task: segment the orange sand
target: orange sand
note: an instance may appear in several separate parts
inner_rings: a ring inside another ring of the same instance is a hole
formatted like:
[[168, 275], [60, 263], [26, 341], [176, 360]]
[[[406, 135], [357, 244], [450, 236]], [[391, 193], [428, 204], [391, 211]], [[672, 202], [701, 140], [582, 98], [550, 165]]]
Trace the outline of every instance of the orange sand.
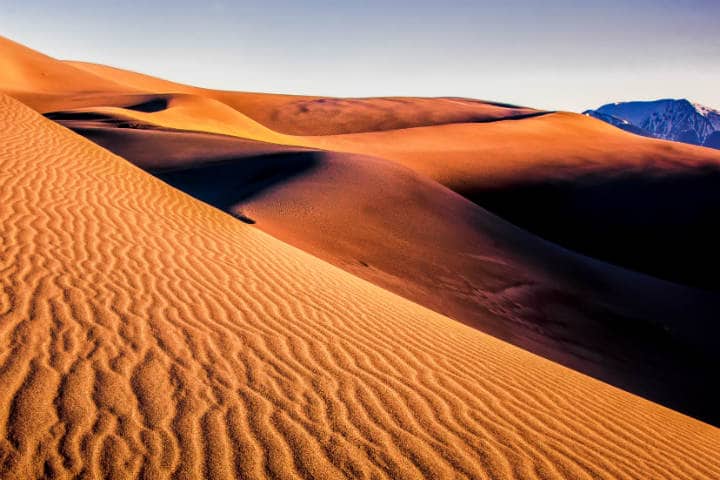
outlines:
[[397, 297], [315, 259], [190, 198], [4, 96], [1, 101], [0, 143], [3, 250], [2, 343], [9, 346], [0, 357], [3, 477], [120, 476], [244, 478], [274, 477], [479, 478], [714, 478], [720, 475], [720, 431], [543, 360]]
[[362, 98], [349, 99], [209, 90], [180, 84], [137, 73], [106, 66], [81, 62], [64, 62], [67, 64], [90, 73], [121, 83], [129, 88], [150, 92], [169, 93], [187, 93], [212, 98], [236, 109], [274, 130], [291, 135], [330, 135], [468, 122], [485, 122], [508, 118], [519, 118], [539, 114], [539, 111], [529, 108], [461, 98], [418, 98], [408, 97]]
[[[346, 100], [331, 99], [311, 100], [322, 106], [302, 114], [308, 100], [283, 98], [281, 107], [276, 96], [260, 94], [234, 94], [210, 91], [199, 94], [184, 93], [146, 97], [167, 99], [167, 107], [149, 113], [128, 108], [138, 101], [137, 95], [108, 98], [69, 97], [68, 106], [91, 103], [96, 105], [67, 109], [67, 115], [96, 114], [166, 128], [216, 133], [284, 145], [306, 147], [376, 157], [398, 163], [434, 180], [515, 223], [561, 245], [609, 262], [671, 281], [720, 291], [720, 278], [715, 273], [720, 266], [720, 257], [714, 254], [720, 235], [712, 232], [720, 211], [720, 151], [636, 136], [589, 117], [565, 112], [517, 116], [511, 108], [502, 108], [504, 116], [471, 123], [440, 122], [431, 126], [391, 129], [384, 121], [403, 126], [398, 117], [416, 115], [417, 125], [426, 121], [421, 108], [438, 110], [438, 119], [448, 112], [450, 102], [471, 102], [442, 99], [391, 101], [387, 99]], [[301, 136], [281, 133], [269, 127], [279, 118], [293, 118], [299, 127], [338, 121], [338, 131], [377, 128], [363, 133]], [[275, 112], [267, 124], [251, 119], [258, 116], [255, 102], [248, 111], [237, 99], [249, 96], [258, 104], [267, 99], [268, 111]], [[321, 113], [331, 103], [339, 113], [325, 115]], [[227, 97], [231, 103], [218, 101]], [[359, 118], [356, 125], [349, 118]], [[131, 86], [142, 86], [139, 80]]]
[[119, 127], [105, 120], [57, 120], [190, 195], [237, 216], [279, 239], [330, 262], [359, 277], [506, 341], [645, 397], [711, 422], [716, 421], [718, 394], [706, 384], [718, 365], [714, 339], [720, 332], [715, 320], [720, 304], [718, 297], [636, 274], [565, 251], [512, 226], [464, 198], [409, 169], [378, 158], [318, 151], [193, 132]]
[[[535, 341], [542, 354], [585, 357], [588, 363], [610, 368], [659, 348], [650, 337], [659, 328], [671, 336], [665, 352], [672, 363], [685, 344], [710, 352], [714, 297], [611, 267], [560, 249], [510, 225], [467, 200], [484, 185], [512, 187], [530, 178], [563, 178], [634, 168], [690, 169], [720, 161], [715, 153], [636, 138], [575, 114], [555, 114], [464, 99], [332, 99], [204, 90], [103, 66], [57, 61], [0, 37], [0, 90], [27, 104], [0, 94], [0, 279], [0, 471], [0, 478], [592, 478], [719, 478], [720, 430], [539, 357], [480, 332], [478, 327], [518, 343]], [[261, 229], [345, 269], [340, 270], [165, 184], [113, 154], [33, 112], [28, 106], [62, 121], [127, 146], [140, 139], [129, 159], [159, 140], [145, 158], [165, 151], [174, 153], [142, 165], [170, 181], [172, 175], [201, 175], [220, 165], [233, 175], [211, 177], [230, 196], [207, 201], [246, 219], [257, 219]], [[438, 297], [425, 305], [457, 317], [473, 311], [472, 329], [377, 286], [419, 301], [430, 292]], [[692, 386], [706, 385], [715, 370], [713, 356], [705, 365], [689, 359]], [[610, 353], [598, 349], [619, 324], [629, 336]], [[572, 292], [570, 299], [547, 301], [555, 292]], [[532, 323], [539, 311], [550, 323]]]

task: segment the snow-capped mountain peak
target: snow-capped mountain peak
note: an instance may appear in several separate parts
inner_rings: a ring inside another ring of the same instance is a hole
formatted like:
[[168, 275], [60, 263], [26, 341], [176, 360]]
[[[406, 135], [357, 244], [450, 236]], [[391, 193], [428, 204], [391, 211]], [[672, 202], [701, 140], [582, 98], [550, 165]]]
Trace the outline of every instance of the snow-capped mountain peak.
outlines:
[[[607, 104], [595, 110], [588, 110], [583, 113], [637, 134], [658, 138], [714, 147], [714, 139], [711, 145], [706, 143], [714, 132], [720, 131], [720, 111], [685, 99], [662, 99], [651, 101], [618, 102]], [[718, 137], [714, 134], [713, 139]]]
[[695, 108], [698, 113], [704, 116], [712, 115], [714, 114], [716, 115], [720, 115], [720, 110], [713, 109], [711, 108], [698, 103], [693, 102], [692, 104]]

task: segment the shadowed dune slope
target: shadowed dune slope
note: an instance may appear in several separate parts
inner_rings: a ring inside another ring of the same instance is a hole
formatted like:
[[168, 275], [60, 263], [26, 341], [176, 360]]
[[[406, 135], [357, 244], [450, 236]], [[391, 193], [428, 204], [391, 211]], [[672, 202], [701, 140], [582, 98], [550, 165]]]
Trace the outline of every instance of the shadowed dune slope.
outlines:
[[178, 192], [3, 95], [0, 99], [2, 278], [0, 337], [5, 348], [0, 353], [0, 473], [4, 478], [57, 477], [294, 478], [418, 478], [716, 478], [720, 473], [720, 430], [553, 364], [404, 300], [319, 261]]
[[569, 113], [554, 113], [539, 117], [474, 125], [450, 125], [319, 138], [311, 144], [315, 147], [382, 157], [397, 162], [436, 180], [478, 204], [514, 223], [561, 245], [592, 256], [669, 280], [716, 290], [720, 288], [720, 257], [716, 253], [720, 233], [715, 225], [720, 212], [720, 152], [712, 149], [636, 136], [622, 131], [595, 119]]
[[448, 189], [404, 167], [377, 158], [309, 150], [192, 132], [115, 128], [100, 120], [60, 120], [63, 124], [197, 198], [221, 208], [279, 238], [378, 285], [502, 339], [628, 390], [715, 424], [720, 423], [716, 407], [720, 400], [720, 390], [707, 382], [720, 366], [714, 342], [720, 332], [716, 321], [720, 298], [624, 271], [559, 249], [510, 225]]
[[195, 94], [220, 101], [272, 129], [285, 134], [305, 136], [324, 135], [377, 131], [453, 123], [484, 122], [538, 115], [544, 113], [534, 109], [492, 102], [459, 98], [426, 98], [404, 97], [366, 98], [340, 98], [225, 91], [188, 86], [142, 74], [106, 66], [82, 62], [64, 62], [70, 65], [96, 75], [116, 81], [132, 88], [150, 92], [174, 92]]
[[552, 241], [592, 256], [679, 283], [720, 292], [720, 256], [717, 252], [720, 241], [720, 232], [716, 227], [720, 213], [720, 164], [708, 164], [692, 168], [671, 170], [653, 169], [637, 169], [620, 172], [608, 172], [546, 182], [539, 178], [510, 188], [479, 189], [471, 194], [475, 201], [505, 218]]

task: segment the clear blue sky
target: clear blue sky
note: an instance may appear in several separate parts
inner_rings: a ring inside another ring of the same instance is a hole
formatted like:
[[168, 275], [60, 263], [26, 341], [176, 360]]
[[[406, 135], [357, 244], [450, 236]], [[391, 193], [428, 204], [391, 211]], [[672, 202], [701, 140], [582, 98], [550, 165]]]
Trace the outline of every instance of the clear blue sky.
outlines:
[[0, 34], [56, 57], [104, 63], [191, 84], [226, 89], [349, 96], [399, 95], [466, 96], [554, 109], [580, 110], [612, 101], [684, 96], [720, 108], [720, 0], [609, 0], [594, 2], [562, 0], [448, 1], [310, 0], [293, 2], [281, 0], [219, 1], [114, 1], [0, 0]]

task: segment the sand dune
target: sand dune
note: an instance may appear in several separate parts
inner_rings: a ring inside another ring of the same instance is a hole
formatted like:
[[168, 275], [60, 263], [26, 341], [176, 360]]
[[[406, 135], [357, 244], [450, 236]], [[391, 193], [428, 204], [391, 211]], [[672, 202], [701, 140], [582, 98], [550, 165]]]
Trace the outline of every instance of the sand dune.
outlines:
[[716, 478], [720, 473], [718, 430], [553, 364], [397, 297], [319, 261], [178, 192], [8, 98], [1, 97], [0, 140], [3, 255], [2, 342], [10, 347], [0, 357], [2, 436], [0, 454], [3, 477], [129, 477], [222, 478], [292, 477], [456, 478]]
[[340, 98], [225, 91], [193, 87], [138, 73], [106, 66], [82, 62], [65, 62], [74, 67], [124, 84], [131, 88], [145, 91], [189, 93], [215, 99], [247, 115], [271, 129], [290, 135], [307, 136], [367, 132], [456, 123], [487, 122], [512, 118], [523, 118], [543, 113], [535, 109], [472, 99], [454, 98], [426, 98], [404, 97], [368, 98]]
[[697, 167], [707, 163], [720, 163], [720, 155], [711, 149], [640, 137], [620, 130], [605, 123], [579, 114], [560, 112], [520, 120], [492, 122], [480, 125], [474, 124], [444, 125], [316, 138], [314, 146], [331, 150], [363, 154], [390, 159], [437, 180], [452, 189], [469, 196], [475, 188], [502, 186], [537, 178], [542, 173], [548, 181], [593, 174], [607, 170], [622, 171], [627, 169], [668, 170]]
[[[629, 215], [649, 217], [679, 177], [718, 160], [701, 149], [688, 149], [627, 135], [603, 123], [577, 115], [562, 113], [526, 118], [534, 113], [496, 105], [497, 112], [485, 111], [483, 122], [388, 130], [409, 118], [422, 126], [424, 111], [437, 111], [436, 122], [448, 113], [467, 116], [470, 102], [451, 99], [332, 99], [213, 91], [191, 87], [109, 67], [72, 62], [73, 66], [140, 90], [181, 92], [74, 99], [99, 104], [48, 114], [184, 190], [247, 221], [258, 221], [257, 227], [376, 284], [503, 339], [634, 392], [717, 424], [718, 388], [709, 388], [705, 380], [718, 365], [711, 334], [719, 300], [713, 296], [640, 277], [548, 247], [524, 234], [509, 234], [482, 210], [444, 192], [442, 188], [381, 159], [387, 159], [440, 182], [468, 198], [545, 237], [617, 263], [695, 285], [706, 285], [698, 271], [715, 277], [709, 248], [715, 248], [712, 234], [698, 249], [672, 243], [666, 227], [697, 247], [697, 232], [710, 231], [717, 202], [684, 205], [653, 228]], [[655, 189], [642, 202], [634, 201], [635, 190], [615, 204], [596, 202], [617, 188], [617, 179], [632, 172]], [[377, 131], [350, 135], [304, 136], [281, 134], [265, 125], [293, 130], [293, 125], [319, 125], [318, 120], [337, 126], [336, 132], [368, 129]], [[158, 127], [217, 133], [278, 144], [274, 146], [181, 132], [156, 131]], [[573, 199], [553, 202], [563, 181], [572, 188]], [[302, 146], [352, 153], [364, 156], [310, 153]], [[547, 189], [536, 195], [525, 194], [539, 182]], [[102, 125], [141, 127], [137, 129], [106, 129]], [[249, 118], [266, 111], [263, 124]], [[668, 245], [679, 247], [668, 261]], [[702, 219], [687, 215], [687, 211], [702, 212]], [[328, 209], [328, 199], [344, 207]]]
[[264, 105], [265, 99], [261, 97], [258, 107], [251, 109], [248, 104], [236, 95], [215, 95], [225, 103], [245, 112], [249, 111], [262, 123], [284, 133], [303, 136], [332, 135], [379, 131], [459, 123], [481, 123], [507, 119], [518, 119], [543, 114], [534, 109], [461, 98], [424, 98], [402, 97], [367, 98], [316, 98], [289, 102], [270, 110]]
[[75, 95], [92, 95], [100, 93], [104, 95], [123, 92], [132, 92], [136, 90], [54, 59], [0, 36], [0, 91], [11, 95], [38, 110], [45, 111], [63, 106], [62, 99]]
[[312, 145], [319, 148], [381, 157], [397, 162], [438, 181], [476, 203], [527, 229], [564, 246], [598, 258], [673, 281], [718, 290], [720, 283], [716, 272], [720, 267], [720, 258], [715, 252], [720, 236], [714, 226], [720, 212], [720, 152], [712, 149], [646, 138], [627, 133], [595, 119], [569, 113], [554, 113], [533, 118], [476, 125], [462, 124], [316, 138]]
[[717, 424], [720, 390], [706, 383], [720, 365], [714, 340], [720, 332], [715, 323], [720, 298], [640, 276], [561, 250], [510, 225], [440, 185], [409, 170], [382, 159], [288, 147], [221, 136], [176, 131], [117, 128], [93, 120], [60, 120], [63, 124], [143, 168], [176, 187], [353, 274], [492, 335], [667, 406]]
[[[582, 241], [562, 221], [580, 221], [588, 212], [615, 233], [670, 191], [701, 193], [667, 218], [667, 227], [704, 227], [714, 207], [713, 183], [682, 183], [689, 172], [713, 172], [719, 157], [697, 149], [638, 139], [579, 116], [456, 98], [343, 99], [206, 90], [109, 67], [56, 60], [0, 38], [0, 89], [198, 198], [182, 193], [8, 97], [0, 95], [0, 269], [0, 386], [0, 478], [688, 478], [718, 478], [720, 473], [718, 429], [558, 365], [478, 331], [483, 330], [554, 359], [699, 416], [712, 419], [719, 394], [714, 384], [717, 296], [624, 271], [554, 246], [485, 211], [482, 204], [560, 243]], [[578, 211], [563, 211], [550, 200], [569, 191], [580, 198]], [[609, 214], [634, 201], [637, 187], [650, 193], [633, 213]], [[596, 204], [620, 186], [621, 196], [612, 204]], [[703, 216], [681, 220], [707, 199]], [[550, 219], [545, 230], [530, 221], [540, 213]], [[632, 241], [620, 251], [631, 259], [637, 246]], [[680, 250], [671, 274], [688, 258]], [[645, 226], [631, 235], [657, 235]], [[538, 180], [551, 187], [537, 195]], [[436, 312], [459, 318], [472, 329]]]
[[100, 117], [125, 122], [132, 122], [160, 127], [222, 134], [262, 141], [291, 145], [302, 145], [302, 139], [278, 133], [262, 125], [234, 109], [214, 99], [188, 94], [174, 94], [170, 95], [143, 96], [141, 103], [135, 104], [137, 97], [115, 98], [115, 102], [124, 106], [106, 106], [79, 108], [58, 112], [50, 112], [48, 116], [55, 119], [64, 118], [95, 118]]
[[[173, 96], [167, 107], [156, 112], [141, 112], [126, 108], [93, 107], [52, 114], [51, 118], [71, 118], [92, 113], [162, 127], [224, 134], [285, 145], [298, 146], [383, 158], [400, 164], [431, 178], [510, 221], [563, 246], [625, 267], [684, 284], [717, 290], [720, 286], [716, 271], [720, 266], [720, 258], [713, 253], [720, 239], [713, 224], [720, 213], [720, 152], [710, 149], [644, 138], [624, 132], [597, 120], [571, 113], [555, 113], [527, 118], [470, 124], [450, 124], [343, 135], [297, 136], [278, 133], [218, 101], [199, 96], [182, 94]], [[344, 116], [361, 115], [355, 107], [349, 106]], [[388, 105], [373, 112], [392, 111]], [[126, 106], [129, 99], [114, 99]]]

